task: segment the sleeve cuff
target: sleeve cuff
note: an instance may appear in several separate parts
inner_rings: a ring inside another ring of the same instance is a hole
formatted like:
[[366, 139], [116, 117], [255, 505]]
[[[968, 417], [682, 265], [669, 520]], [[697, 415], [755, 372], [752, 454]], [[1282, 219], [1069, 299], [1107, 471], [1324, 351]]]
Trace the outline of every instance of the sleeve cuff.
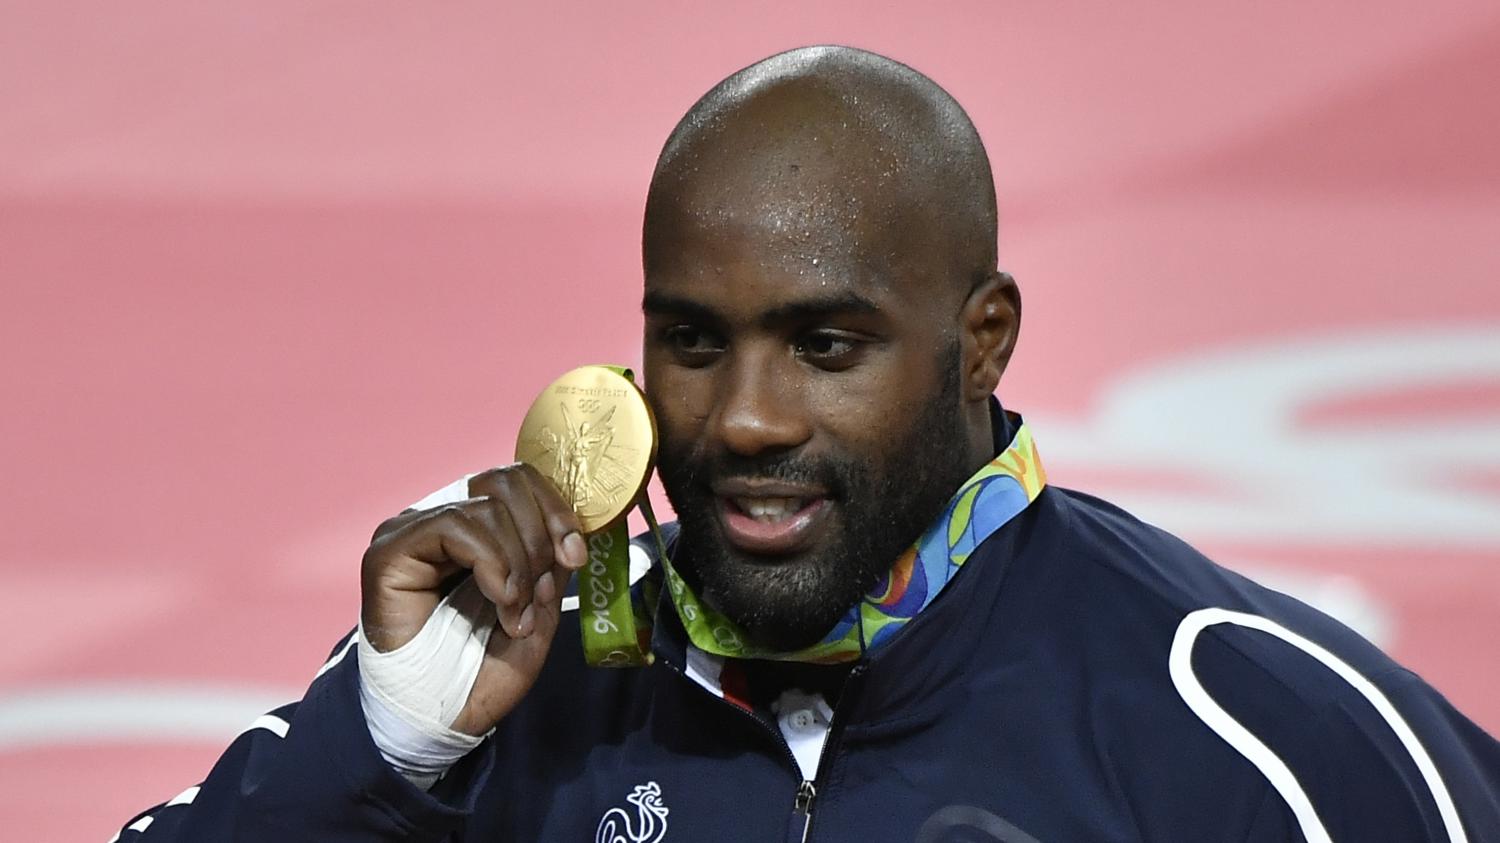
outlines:
[[489, 739], [452, 768], [429, 793], [413, 784], [386, 763], [374, 744], [361, 707], [357, 647], [339, 664], [314, 682], [293, 719], [288, 735], [304, 729], [310, 730], [332, 769], [338, 770], [347, 793], [356, 801], [375, 809], [390, 825], [390, 831], [416, 839], [439, 838], [459, 827], [473, 812], [494, 765], [494, 744]]

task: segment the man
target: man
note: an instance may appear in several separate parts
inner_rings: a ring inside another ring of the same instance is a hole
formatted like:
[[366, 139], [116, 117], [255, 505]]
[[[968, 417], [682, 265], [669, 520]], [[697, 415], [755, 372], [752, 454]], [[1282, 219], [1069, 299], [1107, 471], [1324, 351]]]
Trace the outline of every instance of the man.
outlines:
[[[200, 787], [132, 821], [121, 840], [797, 841], [1500, 840], [1500, 747], [1421, 681], [1329, 618], [1217, 567], [1177, 540], [1092, 497], [1046, 486], [1028, 428], [992, 398], [1016, 342], [1022, 306], [1015, 282], [997, 269], [995, 192], [985, 150], [961, 107], [931, 81], [898, 63], [850, 48], [809, 48], [775, 56], [731, 76], [697, 103], [667, 140], [646, 199], [644, 375], [659, 427], [661, 479], [681, 521], [666, 530], [667, 567], [647, 540], [631, 552], [649, 566], [636, 597], [654, 602], [651, 667], [601, 671], [582, 664], [578, 622], [563, 611], [565, 584], [589, 559], [577, 517], [535, 470], [512, 466], [472, 476], [382, 525], [364, 557], [361, 629], [341, 646], [300, 703], [276, 711], [234, 742]], [[728, 658], [693, 622], [711, 612], [756, 658]]]

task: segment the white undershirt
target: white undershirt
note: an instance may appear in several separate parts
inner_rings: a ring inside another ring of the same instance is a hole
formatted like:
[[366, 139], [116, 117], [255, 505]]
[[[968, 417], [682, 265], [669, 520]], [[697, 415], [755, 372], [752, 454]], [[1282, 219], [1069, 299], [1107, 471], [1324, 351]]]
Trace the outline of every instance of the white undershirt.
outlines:
[[831, 723], [832, 709], [822, 695], [790, 688], [771, 704], [772, 711], [776, 714], [778, 726], [799, 767], [803, 779], [810, 782], [816, 778], [821, 757]]

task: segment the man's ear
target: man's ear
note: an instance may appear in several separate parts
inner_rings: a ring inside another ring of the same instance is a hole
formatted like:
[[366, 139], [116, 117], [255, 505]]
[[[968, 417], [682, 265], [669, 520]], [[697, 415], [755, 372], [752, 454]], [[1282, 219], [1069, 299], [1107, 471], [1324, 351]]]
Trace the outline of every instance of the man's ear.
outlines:
[[1021, 316], [1021, 297], [1015, 280], [1007, 273], [994, 271], [969, 294], [960, 313], [960, 322], [964, 352], [964, 396], [970, 400], [984, 400], [994, 393], [1008, 364], [1018, 336]]

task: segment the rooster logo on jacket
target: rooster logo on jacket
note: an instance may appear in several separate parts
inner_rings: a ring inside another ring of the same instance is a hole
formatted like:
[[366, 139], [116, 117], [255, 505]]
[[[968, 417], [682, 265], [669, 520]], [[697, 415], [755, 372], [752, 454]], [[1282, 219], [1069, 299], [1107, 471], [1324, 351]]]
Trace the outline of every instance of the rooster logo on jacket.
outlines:
[[611, 808], [602, 817], [596, 833], [595, 843], [660, 843], [668, 829], [666, 820], [669, 810], [663, 803], [659, 786], [654, 780], [642, 785], [635, 786], [626, 801], [634, 806], [636, 816], [632, 819], [625, 809], [618, 807]]

